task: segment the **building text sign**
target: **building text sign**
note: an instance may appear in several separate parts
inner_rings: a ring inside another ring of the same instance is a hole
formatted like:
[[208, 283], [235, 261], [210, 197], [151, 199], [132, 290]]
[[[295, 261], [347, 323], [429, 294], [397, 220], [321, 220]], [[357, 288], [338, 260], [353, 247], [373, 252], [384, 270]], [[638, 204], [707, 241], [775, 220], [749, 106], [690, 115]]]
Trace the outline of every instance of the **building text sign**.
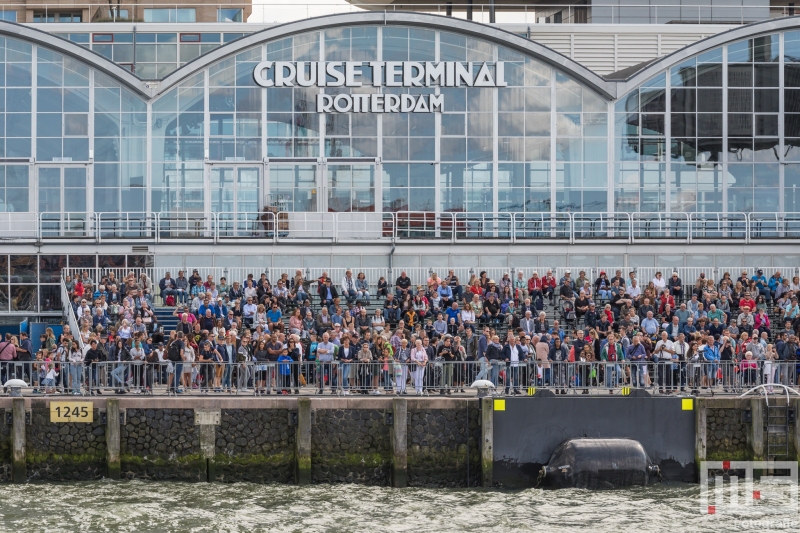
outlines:
[[[503, 61], [495, 63], [427, 62], [403, 61], [343, 62], [265, 61], [257, 64], [253, 74], [256, 83], [263, 87], [339, 87], [356, 88], [365, 86], [410, 88], [425, 87], [506, 87]], [[320, 92], [317, 96], [316, 112], [357, 113], [412, 112], [442, 112], [444, 105], [443, 95], [429, 94], [327, 94]], [[370, 70], [365, 76], [365, 68]]]

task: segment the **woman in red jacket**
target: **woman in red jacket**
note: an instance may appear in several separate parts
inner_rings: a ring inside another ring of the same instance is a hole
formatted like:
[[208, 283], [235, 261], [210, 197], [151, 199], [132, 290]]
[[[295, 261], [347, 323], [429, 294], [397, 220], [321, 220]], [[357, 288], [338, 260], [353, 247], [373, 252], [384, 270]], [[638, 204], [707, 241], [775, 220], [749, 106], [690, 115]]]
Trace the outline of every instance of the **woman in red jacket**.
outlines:
[[538, 300], [543, 300], [542, 279], [539, 277], [538, 272], [534, 271], [531, 278], [528, 281], [528, 290], [529, 296], [534, 304]]
[[546, 275], [543, 281], [543, 290], [544, 294], [548, 296], [550, 301], [550, 304], [553, 305], [554, 296], [554, 292], [557, 285], [557, 281], [553, 275], [551, 270], [548, 270]]
[[675, 309], [675, 302], [674, 298], [667, 289], [662, 290], [659, 300], [659, 313], [663, 315], [665, 311], [665, 306], [669, 305], [671, 309]]

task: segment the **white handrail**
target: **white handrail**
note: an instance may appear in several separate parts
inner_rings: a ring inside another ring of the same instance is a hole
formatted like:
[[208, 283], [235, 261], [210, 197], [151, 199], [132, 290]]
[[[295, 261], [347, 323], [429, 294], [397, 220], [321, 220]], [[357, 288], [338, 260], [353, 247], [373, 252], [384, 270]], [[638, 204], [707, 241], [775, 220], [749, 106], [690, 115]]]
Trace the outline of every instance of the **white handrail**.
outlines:
[[70, 240], [91, 240], [98, 243], [108, 240], [154, 241], [158, 243], [167, 240], [207, 240], [215, 243], [228, 239], [253, 239], [270, 242], [282, 242], [299, 240], [348, 241], [458, 240], [509, 240], [513, 242], [531, 239], [563, 240], [573, 243], [580, 240], [603, 238], [627, 239], [630, 244], [645, 239], [680, 241], [690, 243], [696, 239], [735, 239], [747, 242], [765, 239], [800, 239], [800, 213], [621, 212], [617, 213], [589, 212], [562, 213], [540, 212], [425, 212], [403, 211], [382, 213], [372, 212], [262, 212], [210, 213], [193, 212], [161, 213], [68, 212], [62, 213], [0, 213], [0, 239], [14, 239], [34, 241]]
[[75, 314], [72, 308], [70, 296], [66, 288], [65, 280], [62, 273], [60, 285], [62, 305], [62, 309], [66, 317], [74, 338], [76, 338], [82, 351], [84, 348], [84, 344], [81, 336], [80, 331]]

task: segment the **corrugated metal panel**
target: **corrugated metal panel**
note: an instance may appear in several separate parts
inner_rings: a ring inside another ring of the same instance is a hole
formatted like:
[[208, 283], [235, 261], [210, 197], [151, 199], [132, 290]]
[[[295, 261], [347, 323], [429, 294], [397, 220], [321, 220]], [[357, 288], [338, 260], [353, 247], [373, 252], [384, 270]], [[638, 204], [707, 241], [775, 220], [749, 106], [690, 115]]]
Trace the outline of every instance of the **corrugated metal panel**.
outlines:
[[[658, 49], [658, 34], [638, 35], [620, 34], [617, 38], [617, 66], [616, 70], [621, 70], [653, 59], [659, 56]], [[662, 47], [663, 45], [663, 34], [662, 36]], [[601, 74], [606, 74], [606, 72], [601, 72]]]
[[704, 35], [690, 34], [662, 34], [661, 39], [661, 54], [666, 55], [698, 41], [705, 37]]
[[681, 33], [653, 32], [657, 27], [653, 25], [649, 27], [643, 27], [641, 32], [621, 32], [616, 35], [616, 46], [614, 32], [548, 32], [536, 33], [534, 29], [531, 36], [533, 40], [579, 62], [586, 67], [601, 75], [607, 74], [645, 62], [666, 55], [700, 40], [707, 36], [692, 32]]
[[604, 74], [616, 71], [614, 58], [615, 50], [615, 40], [613, 34], [599, 35], [575, 34], [574, 53], [573, 59], [600, 74]]
[[535, 35], [531, 36], [533, 40], [558, 52], [568, 57], [571, 57], [571, 33], [546, 33], [548, 34]]

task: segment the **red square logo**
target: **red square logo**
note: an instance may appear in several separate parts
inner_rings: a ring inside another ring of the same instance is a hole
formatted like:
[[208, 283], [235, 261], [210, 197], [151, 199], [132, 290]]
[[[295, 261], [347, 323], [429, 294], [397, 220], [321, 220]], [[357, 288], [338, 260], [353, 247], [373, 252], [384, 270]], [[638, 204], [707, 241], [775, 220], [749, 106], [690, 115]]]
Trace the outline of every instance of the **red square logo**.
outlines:
[[756, 500], [760, 500], [761, 498], [761, 492], [759, 491], [753, 491], [753, 499]]
[[707, 513], [710, 515], [714, 515], [716, 512], [716, 507], [712, 505], [711, 504], [708, 508]]
[[730, 468], [730, 461], [723, 461], [723, 469], [725, 470], [729, 470]]

